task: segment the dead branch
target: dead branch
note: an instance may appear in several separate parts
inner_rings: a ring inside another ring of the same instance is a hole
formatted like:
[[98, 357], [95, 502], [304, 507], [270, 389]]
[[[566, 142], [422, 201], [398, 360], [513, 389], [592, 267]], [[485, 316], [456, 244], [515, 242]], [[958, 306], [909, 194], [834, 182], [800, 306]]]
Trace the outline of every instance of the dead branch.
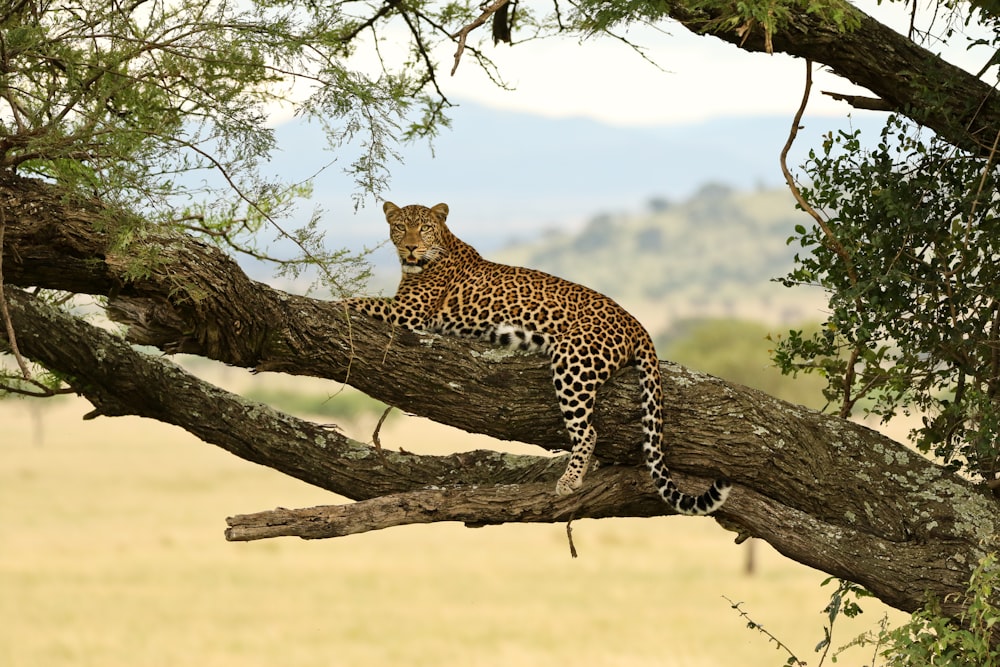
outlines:
[[457, 49], [454, 58], [454, 62], [451, 74], [453, 77], [456, 72], [466, 45], [467, 38], [470, 33], [477, 28], [483, 25], [490, 17], [508, 4], [511, 0], [494, 0], [496, 1], [486, 7], [481, 15], [452, 35], [452, 39], [457, 39], [458, 43]]

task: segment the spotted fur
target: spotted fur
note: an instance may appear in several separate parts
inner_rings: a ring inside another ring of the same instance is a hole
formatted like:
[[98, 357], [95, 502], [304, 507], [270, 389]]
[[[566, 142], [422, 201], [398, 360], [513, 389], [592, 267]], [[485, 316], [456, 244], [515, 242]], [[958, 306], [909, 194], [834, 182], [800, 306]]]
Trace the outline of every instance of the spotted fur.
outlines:
[[732, 488], [726, 479], [717, 480], [706, 493], [693, 497], [678, 490], [671, 478], [662, 449], [663, 418], [661, 376], [655, 350], [649, 334], [639, 322], [613, 300], [586, 287], [535, 270], [487, 262], [474, 249], [454, 236], [445, 224], [449, 209], [444, 203], [429, 208], [415, 204], [401, 208], [387, 201], [383, 207], [402, 266], [402, 275], [395, 299], [359, 298], [346, 301], [350, 307], [405, 328], [483, 339], [502, 346], [543, 353], [550, 357], [554, 388], [573, 448], [568, 466], [556, 485], [556, 494], [567, 495], [580, 487], [595, 448], [596, 433], [591, 421], [597, 390], [618, 369], [633, 362], [639, 369], [643, 409], [644, 454], [653, 482], [665, 502], [682, 514], [708, 514], [722, 505]]

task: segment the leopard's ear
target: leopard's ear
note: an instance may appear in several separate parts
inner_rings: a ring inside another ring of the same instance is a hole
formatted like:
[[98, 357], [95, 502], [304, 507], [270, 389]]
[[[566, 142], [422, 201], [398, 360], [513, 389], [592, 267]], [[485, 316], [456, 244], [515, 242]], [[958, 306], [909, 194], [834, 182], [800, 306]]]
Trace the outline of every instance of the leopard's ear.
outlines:
[[443, 203], [439, 203], [431, 208], [431, 211], [439, 217], [441, 222], [445, 222], [449, 213], [449, 208], [447, 204]]
[[383, 210], [385, 215], [388, 220], [390, 216], [401, 210], [394, 203], [387, 201], [383, 203]]

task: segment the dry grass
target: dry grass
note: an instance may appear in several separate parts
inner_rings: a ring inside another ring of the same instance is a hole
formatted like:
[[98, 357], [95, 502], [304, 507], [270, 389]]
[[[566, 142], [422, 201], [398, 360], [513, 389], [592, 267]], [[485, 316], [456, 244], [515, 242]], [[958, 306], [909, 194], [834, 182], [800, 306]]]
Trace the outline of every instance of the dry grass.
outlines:
[[[10, 667], [149, 667], [187, 665], [205, 667], [403, 665], [578, 665], [776, 666], [786, 659], [732, 611], [722, 595], [743, 602], [754, 618], [791, 645], [814, 666], [829, 589], [818, 586], [824, 575], [789, 562], [759, 544], [756, 576], [743, 574], [745, 551], [710, 520], [680, 519], [579, 521], [573, 527], [580, 558], [570, 559], [563, 526], [507, 526], [471, 530], [458, 525], [417, 526], [318, 542], [289, 539], [246, 544], [230, 544], [223, 539], [224, 516], [273, 507], [330, 503], [331, 495], [208, 446], [172, 427], [129, 417], [80, 422], [86, 403], [68, 400], [46, 409], [39, 423], [26, 403], [8, 400], [0, 405], [0, 664]], [[403, 418], [382, 433], [385, 446], [433, 440], [440, 449], [466, 449], [470, 437]], [[843, 643], [881, 618], [882, 606], [867, 601], [861, 622], [845, 623], [836, 630]], [[840, 664], [861, 664], [868, 656], [856, 654]]]

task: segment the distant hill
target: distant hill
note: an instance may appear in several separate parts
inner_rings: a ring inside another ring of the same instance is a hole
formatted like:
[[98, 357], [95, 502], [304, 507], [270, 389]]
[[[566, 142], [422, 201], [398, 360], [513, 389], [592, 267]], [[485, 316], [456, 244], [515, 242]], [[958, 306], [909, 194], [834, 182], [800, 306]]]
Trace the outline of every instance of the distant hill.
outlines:
[[739, 190], [715, 184], [704, 186], [691, 197], [676, 204], [662, 198], [648, 201], [645, 210], [633, 213], [596, 215], [577, 232], [553, 230], [533, 241], [516, 244], [489, 255], [494, 260], [536, 268], [579, 282], [612, 296], [637, 312], [649, 327], [659, 330], [673, 319], [713, 315], [785, 322], [813, 318], [819, 292], [806, 289], [789, 290], [771, 281], [790, 270], [796, 249], [785, 244], [796, 224], [808, 224], [808, 217], [794, 206], [793, 199], [786, 189]]

